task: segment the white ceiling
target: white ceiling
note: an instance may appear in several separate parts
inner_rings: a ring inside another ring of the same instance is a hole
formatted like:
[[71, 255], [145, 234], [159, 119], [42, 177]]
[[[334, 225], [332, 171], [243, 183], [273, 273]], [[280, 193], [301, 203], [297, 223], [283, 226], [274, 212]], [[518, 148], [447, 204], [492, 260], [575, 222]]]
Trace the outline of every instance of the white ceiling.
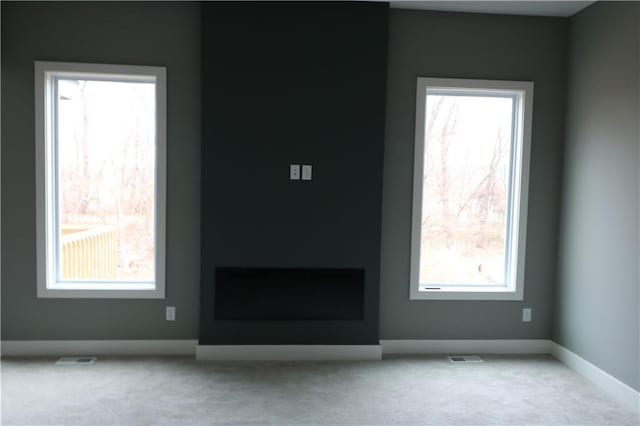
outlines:
[[457, 12], [485, 13], [496, 14], [523, 15], [566, 17], [571, 16], [595, 1], [553, 1], [549, 0], [531, 1], [522, 0], [502, 1], [459, 1], [455, 0], [443, 1], [434, 1], [390, 0], [390, 7], [397, 9], [412, 9]]

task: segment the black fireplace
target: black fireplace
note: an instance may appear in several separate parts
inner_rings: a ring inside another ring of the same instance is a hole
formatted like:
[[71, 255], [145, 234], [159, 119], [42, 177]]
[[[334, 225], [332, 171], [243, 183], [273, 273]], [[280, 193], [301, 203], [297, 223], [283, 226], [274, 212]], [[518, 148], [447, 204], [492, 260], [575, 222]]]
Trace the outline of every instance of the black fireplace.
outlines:
[[364, 299], [364, 269], [259, 268], [217, 268], [215, 287], [215, 320], [362, 320]]

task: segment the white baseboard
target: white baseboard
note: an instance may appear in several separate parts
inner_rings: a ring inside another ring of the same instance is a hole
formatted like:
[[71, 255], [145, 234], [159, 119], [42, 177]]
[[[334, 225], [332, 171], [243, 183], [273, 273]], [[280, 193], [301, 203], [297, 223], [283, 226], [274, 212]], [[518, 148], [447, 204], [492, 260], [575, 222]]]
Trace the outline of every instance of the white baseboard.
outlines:
[[382, 360], [381, 345], [197, 345], [196, 350], [196, 360], [236, 361], [342, 361], [365, 360]]
[[400, 354], [546, 354], [550, 353], [550, 340], [545, 339], [515, 340], [504, 339], [502, 340], [380, 340], [383, 355]]
[[630, 409], [637, 414], [640, 414], [640, 393], [573, 352], [555, 342], [551, 342], [551, 355], [576, 372], [601, 388]]
[[30, 341], [4, 341], [0, 342], [0, 351], [3, 356], [74, 356], [123, 355], [127, 356], [140, 355], [194, 355], [197, 340], [52, 340]]

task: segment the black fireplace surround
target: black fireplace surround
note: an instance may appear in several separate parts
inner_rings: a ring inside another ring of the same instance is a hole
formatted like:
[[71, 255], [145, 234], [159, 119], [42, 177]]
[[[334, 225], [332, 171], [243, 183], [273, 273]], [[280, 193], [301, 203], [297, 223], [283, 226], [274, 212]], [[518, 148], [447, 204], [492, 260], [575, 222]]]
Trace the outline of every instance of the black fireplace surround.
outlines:
[[[201, 345], [301, 344], [378, 345], [381, 218], [389, 4], [382, 2], [293, 2], [202, 2], [202, 39], [201, 272], [199, 341]], [[312, 164], [313, 180], [289, 180], [289, 164]]]

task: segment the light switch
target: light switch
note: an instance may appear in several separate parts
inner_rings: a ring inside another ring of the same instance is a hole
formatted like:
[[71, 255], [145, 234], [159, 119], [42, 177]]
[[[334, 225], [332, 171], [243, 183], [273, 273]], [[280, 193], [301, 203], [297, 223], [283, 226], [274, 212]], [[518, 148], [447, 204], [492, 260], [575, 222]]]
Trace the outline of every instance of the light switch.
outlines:
[[523, 308], [522, 313], [522, 321], [525, 322], [531, 322], [532, 318], [532, 309], [530, 308]]
[[291, 164], [290, 167], [290, 180], [300, 180], [300, 165], [296, 164]]
[[302, 168], [302, 180], [312, 180], [312, 165], [303, 165]]

